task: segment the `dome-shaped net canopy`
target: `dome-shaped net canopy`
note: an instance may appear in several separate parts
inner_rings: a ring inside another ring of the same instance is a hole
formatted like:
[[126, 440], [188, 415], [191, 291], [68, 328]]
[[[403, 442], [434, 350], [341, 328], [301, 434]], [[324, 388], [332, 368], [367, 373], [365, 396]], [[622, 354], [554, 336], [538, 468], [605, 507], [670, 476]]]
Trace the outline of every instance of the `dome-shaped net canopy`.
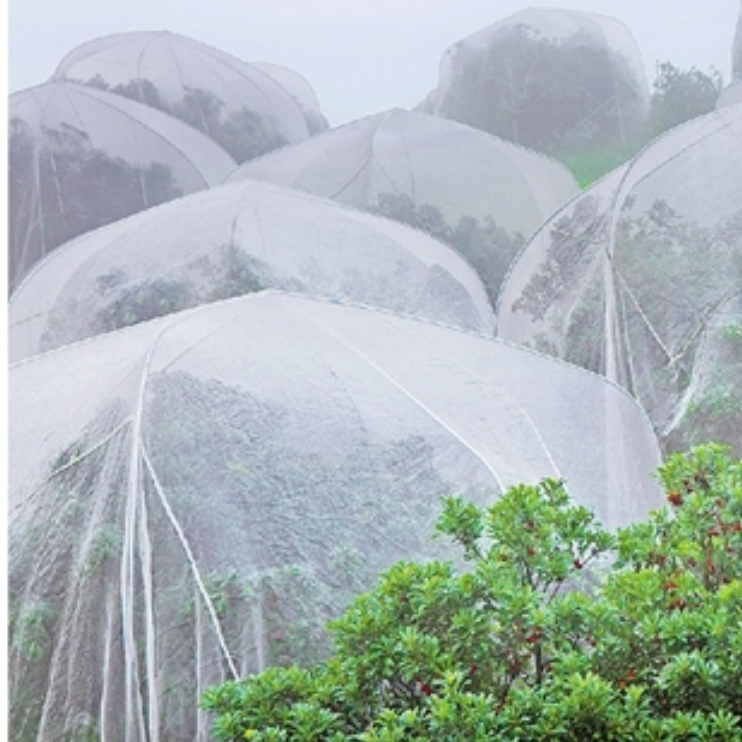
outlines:
[[[724, 368], [718, 369], [739, 398], [742, 388], [739, 360], [732, 351], [702, 349], [728, 327], [729, 341], [733, 346], [737, 325], [729, 319], [742, 285], [742, 106], [725, 108], [681, 126], [651, 143], [634, 161], [604, 179], [549, 220], [521, 254], [503, 288], [498, 314], [498, 335], [530, 345], [604, 374], [633, 392], [645, 407], [662, 437], [668, 437], [680, 419], [689, 420], [689, 406], [698, 403], [695, 377], [710, 379], [707, 360], [701, 370], [694, 368], [699, 359], [715, 357]], [[710, 436], [738, 446], [742, 440], [742, 420], [737, 403], [736, 433], [728, 435], [736, 427], [721, 419], [717, 428], [709, 423], [704, 427]], [[709, 422], [711, 413], [696, 412]]]
[[288, 143], [307, 139], [309, 132], [301, 104], [275, 75], [200, 42], [169, 32], [123, 32], [97, 39], [77, 47], [62, 60], [55, 74], [56, 79], [70, 79], [140, 101], [170, 114], [201, 130], [217, 142], [240, 163]]
[[9, 280], [14, 287], [37, 261], [60, 244], [79, 234], [179, 196], [197, 191], [218, 183], [236, 166], [227, 153], [199, 132], [175, 119], [134, 101], [67, 82], [53, 82], [11, 95], [9, 107]]
[[298, 102], [304, 114], [307, 126], [310, 134], [315, 134], [328, 129], [329, 125], [327, 120], [321, 110], [320, 104], [313, 87], [304, 77], [294, 70], [276, 64], [264, 62], [252, 62], [251, 65], [273, 78], [276, 82], [286, 89]]
[[636, 519], [660, 504], [660, 493], [651, 476], [660, 454], [647, 418], [629, 395], [599, 377], [518, 347], [419, 320], [272, 292], [203, 306], [60, 349], [11, 367], [11, 438], [10, 446], [11, 724], [14, 739], [91, 737], [131, 742], [158, 739], [207, 740], [207, 723], [196, 707], [205, 686], [276, 664], [313, 661], [327, 650], [322, 624], [394, 560], [439, 555], [429, 537], [443, 495], [461, 492], [483, 505], [509, 485], [549, 476], [564, 478], [576, 499], [593, 507], [608, 527]]
[[494, 329], [494, 315], [479, 277], [454, 251], [423, 233], [406, 226], [298, 192], [255, 181], [246, 181], [218, 187], [159, 207], [77, 239], [40, 264], [12, 296], [10, 308], [10, 356], [15, 360], [71, 342], [200, 304], [272, 287], [369, 305], [491, 335]]
[[229, 179], [255, 178], [302, 190], [409, 223], [446, 242], [467, 258], [481, 276], [493, 305], [506, 269], [528, 235], [578, 190], [574, 179], [562, 164], [467, 126], [423, 114], [394, 110], [371, 116], [242, 165]]
[[642, 60], [635, 41], [625, 26], [613, 18], [571, 10], [530, 8], [515, 14], [462, 40], [447, 50], [441, 61], [438, 88], [426, 101], [426, 110], [485, 130], [529, 147], [561, 156], [591, 149], [629, 145], [642, 133], [648, 112], [649, 92]]

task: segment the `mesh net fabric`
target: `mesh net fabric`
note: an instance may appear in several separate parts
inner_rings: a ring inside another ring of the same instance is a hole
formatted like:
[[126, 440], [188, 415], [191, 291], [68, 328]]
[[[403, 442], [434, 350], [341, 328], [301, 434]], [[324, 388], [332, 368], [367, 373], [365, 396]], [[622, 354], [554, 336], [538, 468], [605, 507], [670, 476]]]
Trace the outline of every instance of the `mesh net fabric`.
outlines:
[[11, 298], [9, 339], [10, 357], [15, 360], [77, 340], [194, 306], [270, 287], [350, 301], [417, 316], [491, 335], [495, 319], [481, 282], [471, 268], [448, 247], [409, 227], [297, 192], [250, 180], [214, 188], [153, 209], [75, 240], [53, 254], [28, 277]]
[[283, 86], [281, 73], [255, 66], [195, 40], [171, 32], [161, 31], [120, 33], [93, 40], [74, 49], [59, 64], [54, 78], [73, 80], [135, 99], [182, 119], [217, 141], [240, 162], [287, 143], [304, 140], [310, 135], [302, 103], [291, 93], [299, 88], [306, 99], [306, 88], [293, 77], [289, 89]]
[[524, 238], [532, 233], [541, 223], [578, 190], [574, 179], [564, 166], [544, 156], [460, 124], [424, 114], [393, 110], [360, 120], [242, 165], [228, 178], [233, 181], [250, 177], [301, 190], [412, 224], [455, 247], [477, 269], [494, 304], [502, 277]]
[[439, 552], [429, 537], [442, 495], [459, 492], [485, 503], [506, 485], [562, 476], [577, 499], [592, 506], [610, 527], [639, 517], [658, 504], [660, 493], [650, 474], [660, 459], [649, 421], [628, 395], [599, 377], [516, 346], [417, 320], [269, 291], [189, 310], [69, 346], [15, 365], [10, 373], [12, 421], [10, 531], [12, 729], [17, 739], [88, 733], [129, 742], [160, 738], [207, 739], [207, 723], [196, 704], [206, 685], [282, 662], [314, 660], [328, 649], [320, 626], [396, 558], [426, 558]]
[[[686, 415], [693, 394], [689, 391], [702, 341], [721, 311], [727, 319], [742, 284], [742, 209], [741, 152], [742, 106], [731, 106], [692, 121], [658, 138], [632, 161], [578, 197], [546, 223], [521, 254], [504, 286], [498, 313], [498, 335], [527, 344], [602, 373], [632, 391], [647, 410], [662, 438], [672, 437], [673, 426]], [[724, 441], [739, 446], [739, 429], [730, 438], [727, 422], [721, 422], [717, 432]], [[741, 382], [736, 361], [723, 363], [737, 391]]]
[[642, 61], [637, 45], [627, 28], [614, 18], [584, 12], [558, 9], [530, 8], [513, 15], [460, 41], [446, 51], [441, 61], [438, 87], [427, 99], [425, 107], [433, 113], [481, 128], [535, 149], [562, 154], [610, 144], [626, 145], [643, 125], [648, 113], [649, 92]]
[[173, 118], [139, 103], [101, 91], [67, 82], [53, 82], [11, 95], [9, 112], [9, 280], [14, 287], [37, 261], [63, 242], [77, 235], [149, 207], [218, 183], [235, 167], [234, 161], [219, 147], [199, 132]]
[[719, 108], [742, 104], [742, 79], [729, 85], [722, 90], [717, 101], [716, 107]]
[[315, 134], [328, 129], [328, 122], [321, 110], [320, 104], [314, 89], [308, 81], [296, 71], [277, 64], [264, 62], [251, 62], [252, 66], [270, 76], [294, 97], [303, 111], [309, 134]]
[[413, 112], [391, 110], [349, 124], [295, 146], [272, 153], [243, 165], [230, 175], [229, 180], [256, 178], [309, 192], [363, 209], [375, 209], [385, 194], [409, 197], [418, 207], [428, 204], [439, 209], [446, 220], [454, 226], [465, 216], [480, 220], [490, 217], [510, 233], [530, 234], [552, 213], [578, 190], [569, 170], [557, 162], [460, 124]]

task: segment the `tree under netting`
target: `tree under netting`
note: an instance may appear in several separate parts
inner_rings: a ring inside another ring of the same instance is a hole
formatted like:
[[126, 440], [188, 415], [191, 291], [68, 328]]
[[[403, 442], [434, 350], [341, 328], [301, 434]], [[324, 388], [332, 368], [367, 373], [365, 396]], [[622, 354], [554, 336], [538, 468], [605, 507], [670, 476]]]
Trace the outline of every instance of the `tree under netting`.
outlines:
[[294, 70], [274, 63], [262, 62], [250, 62], [251, 66], [255, 67], [271, 77], [291, 94], [299, 104], [303, 112], [310, 135], [319, 133], [329, 128], [328, 122], [321, 110], [321, 106], [314, 90], [308, 80]]
[[422, 106], [431, 113], [460, 121], [529, 147], [563, 157], [595, 150], [631, 148], [643, 132], [647, 117], [649, 96], [646, 78], [638, 47], [627, 28], [614, 18], [572, 10], [529, 8], [506, 18], [458, 42], [447, 50], [441, 62], [438, 86]]
[[[298, 142], [311, 136], [303, 105], [291, 92], [298, 87], [295, 80], [289, 89], [282, 84], [276, 70], [265, 70], [195, 40], [167, 31], [141, 31], [115, 34], [86, 42], [69, 53], [60, 63], [55, 73], [55, 79], [69, 79], [134, 99], [175, 116], [205, 133], [217, 142], [240, 163], [290, 142]], [[312, 115], [313, 126], [322, 124]]]
[[98, 738], [137, 742], [158, 739], [207, 740], [209, 723], [196, 704], [207, 686], [280, 664], [315, 662], [329, 649], [322, 626], [392, 562], [446, 554], [428, 538], [442, 496], [459, 493], [484, 506], [512, 484], [550, 478], [564, 479], [576, 499], [594, 509], [608, 528], [632, 522], [659, 504], [662, 495], [651, 474], [659, 463], [658, 445], [645, 414], [627, 393], [595, 375], [513, 345], [417, 320], [270, 291], [183, 311], [14, 364], [10, 372], [9, 606], [12, 624], [9, 651], [10, 726], [13, 740]]
[[58, 250], [36, 268], [11, 297], [9, 342], [11, 359], [16, 360], [78, 340], [202, 304], [271, 288], [342, 300], [424, 318], [489, 335], [494, 331], [494, 315], [479, 277], [454, 251], [423, 233], [409, 227], [305, 194], [255, 181], [246, 181], [222, 186], [169, 203], [81, 237]]
[[563, 358], [609, 377], [633, 393], [647, 410], [661, 438], [675, 448], [675, 442], [694, 436], [692, 420], [705, 421], [696, 433], [728, 443], [740, 451], [742, 423], [739, 328], [742, 323], [739, 300], [742, 275], [742, 106], [731, 106], [696, 119], [656, 139], [639, 156], [572, 201], [545, 224], [521, 254], [505, 284], [497, 311], [498, 335]]
[[67, 82], [52, 82], [11, 95], [9, 108], [9, 279], [11, 287], [15, 286], [38, 260], [62, 243], [82, 233], [169, 200], [219, 183], [235, 166], [234, 160], [222, 149], [199, 132], [173, 118], [134, 101]]
[[475, 129], [445, 119], [399, 110], [392, 110], [367, 117], [314, 138], [246, 163], [228, 177], [230, 181], [252, 178], [306, 191], [408, 223], [451, 245], [468, 260], [478, 272], [494, 305], [502, 278], [525, 238], [578, 190], [573, 177], [564, 166], [551, 159]]

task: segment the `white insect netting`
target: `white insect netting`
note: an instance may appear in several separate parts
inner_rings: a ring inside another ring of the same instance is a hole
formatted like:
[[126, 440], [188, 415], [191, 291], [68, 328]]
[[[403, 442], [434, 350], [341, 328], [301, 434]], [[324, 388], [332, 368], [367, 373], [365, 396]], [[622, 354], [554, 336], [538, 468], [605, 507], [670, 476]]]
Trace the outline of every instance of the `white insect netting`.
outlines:
[[660, 459], [656, 440], [644, 413], [624, 391], [597, 376], [517, 346], [414, 319], [273, 292], [262, 292], [181, 312], [37, 356], [11, 367], [10, 613], [11, 730], [15, 739], [93, 738], [129, 742], [175, 739], [206, 741], [208, 722], [196, 705], [205, 686], [286, 661], [313, 661], [327, 650], [321, 626], [382, 569], [399, 558], [427, 558], [441, 548], [429, 538], [443, 495], [460, 492], [484, 504], [509, 484], [563, 476], [576, 499], [591, 506], [610, 527], [641, 517], [662, 498], [651, 474]]
[[253, 178], [299, 189], [412, 224], [446, 242], [467, 258], [481, 276], [493, 304], [505, 271], [524, 241], [552, 213], [578, 191], [573, 175], [560, 163], [470, 127], [423, 114], [394, 110], [371, 116], [242, 165], [229, 179]]
[[513, 15], [460, 41], [446, 51], [441, 61], [438, 87], [427, 99], [424, 108], [435, 114], [460, 121], [536, 149], [563, 154], [611, 145], [626, 145], [643, 128], [648, 112], [649, 92], [641, 56], [635, 41], [626, 27], [614, 18], [572, 10], [529, 8]]
[[301, 103], [280, 81], [275, 71], [269, 72], [202, 43], [170, 32], [128, 32], [99, 38], [77, 47], [61, 61], [54, 78], [73, 80], [133, 98], [182, 119], [205, 133], [224, 147], [239, 163], [287, 143], [305, 140], [310, 134]]
[[686, 392], [672, 422], [669, 435], [669, 447], [675, 450], [684, 450], [711, 440], [720, 440], [732, 446], [736, 456], [742, 456], [742, 292], [722, 303], [709, 318], [699, 342]]
[[742, 103], [742, 81], [738, 81], [724, 88], [721, 92], [717, 101], [716, 107], [719, 108], [737, 105]]
[[173, 118], [134, 101], [68, 82], [53, 82], [11, 95], [9, 107], [9, 280], [13, 287], [39, 259], [63, 242], [79, 234], [146, 208], [219, 183], [236, 165], [230, 156], [201, 133]]
[[[742, 106], [724, 108], [679, 127], [655, 140], [629, 164], [619, 169], [580, 196], [549, 220], [522, 252], [504, 286], [498, 313], [498, 335], [543, 350], [608, 376], [636, 395], [663, 438], [677, 437], [677, 425], [694, 417], [705, 419], [704, 433], [740, 447], [742, 385], [739, 304], [742, 276]], [[701, 378], [709, 378], [709, 369], [695, 366], [714, 354], [726, 379], [726, 405], [698, 409]], [[723, 353], [703, 348], [717, 336], [726, 336], [729, 346]]]
[[366, 304], [488, 334], [494, 331], [494, 315], [481, 282], [474, 271], [451, 249], [416, 229], [298, 192], [255, 181], [245, 181], [215, 188], [154, 208], [84, 236], [56, 251], [33, 271], [11, 298], [9, 342], [11, 360], [17, 360], [70, 342], [201, 304], [270, 287]]
[[294, 70], [273, 63], [261, 62], [251, 62], [251, 66], [255, 67], [270, 76], [290, 93], [299, 104], [304, 114], [308, 129], [311, 135], [328, 129], [328, 122], [321, 110], [320, 103], [312, 86], [304, 77]]

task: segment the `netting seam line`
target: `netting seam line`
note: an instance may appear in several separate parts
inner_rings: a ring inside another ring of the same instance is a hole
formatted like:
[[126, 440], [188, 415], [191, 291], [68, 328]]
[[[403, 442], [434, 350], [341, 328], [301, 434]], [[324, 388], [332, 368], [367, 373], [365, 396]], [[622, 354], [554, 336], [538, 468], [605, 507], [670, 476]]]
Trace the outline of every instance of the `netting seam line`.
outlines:
[[[281, 112], [286, 112], [289, 108], [293, 108], [292, 115], [302, 110], [298, 102], [291, 92], [281, 83], [269, 74], [243, 59], [235, 57], [221, 50], [216, 50], [194, 39], [186, 38], [192, 47], [191, 52], [198, 61], [223, 83], [226, 88], [240, 97], [239, 91], [235, 92], [235, 88], [213, 64], [214, 60], [220, 65], [236, 75], [242, 82], [255, 89], [265, 105], [269, 108], [276, 106], [276, 98], [283, 98], [280, 104]], [[251, 77], [251, 73], [262, 79], [260, 83]], [[273, 88], [274, 95], [268, 93], [265, 88]], [[269, 109], [266, 113], [266, 118], [273, 115]], [[303, 122], [303, 112], [299, 115]], [[257, 111], [262, 116], [263, 112]]]
[[[133, 123], [137, 128], [149, 133], [157, 140], [164, 142], [182, 157], [186, 166], [191, 172], [195, 172], [197, 179], [201, 181], [206, 189], [210, 187], [204, 174], [191, 156], [177, 141], [177, 135], [171, 139], [165, 132], [157, 130], [147, 122], [137, 118], [130, 111], [126, 110], [128, 100], [136, 106], [144, 106], [156, 111], [159, 110], [138, 101], [113, 94], [109, 94], [113, 97], [123, 98], [121, 106], [115, 105], [113, 101], [107, 100], [102, 96], [92, 95], [80, 85], [83, 89], [79, 91], [81, 95], [86, 95], [110, 110], [114, 111], [125, 119]], [[134, 165], [138, 168], [146, 167], [147, 163]], [[173, 116], [172, 118], [187, 126], [189, 126]], [[173, 170], [180, 165], [175, 161]], [[157, 161], [150, 158], [150, 164]], [[194, 126], [189, 128], [199, 131]], [[163, 113], [163, 117], [169, 115]]]
[[[225, 65], [223, 59], [214, 57], [214, 55], [198, 48], [194, 48], [191, 52], [198, 60], [199, 64], [209, 71], [229, 92], [241, 99], [242, 95], [217, 67], [214, 62], [236, 74], [240, 81], [255, 90], [262, 103], [268, 110], [260, 111], [254, 108], [250, 108], [251, 112], [256, 110], [263, 120], [273, 116], [271, 109], [274, 105], [275, 101], [257, 81], [251, 78], [243, 70]], [[287, 109], [293, 98], [283, 86], [264, 72], [252, 67], [248, 61], [243, 64], [250, 65], [250, 73], [257, 73], [255, 77], [263, 77], [262, 82], [268, 87], [272, 86], [284, 95], [282, 111]], [[218, 98], [225, 106], [225, 102]], [[244, 105], [243, 110], [249, 107]]]
[[[506, 398], [523, 416], [528, 424], [532, 429], [548, 460], [552, 466], [558, 478], [563, 479], [561, 471], [556, 461], [553, 457], [536, 423], [527, 411], [509, 394], [503, 394]], [[454, 359], [449, 361], [455, 366], [466, 372], [471, 373], [471, 369], [465, 367]], [[479, 379], [489, 386], [489, 382], [477, 373]]]
[[113, 623], [114, 612], [115, 610], [113, 593], [109, 593], [106, 610], [107, 615], [104, 657], [101, 670], [102, 680], [102, 688], [99, 707], [100, 709], [100, 725], [99, 730], [100, 738], [100, 742], [107, 742], [109, 736], [107, 733], [107, 722], [109, 715], [109, 685], [108, 681], [111, 673], [111, 648], [112, 642], [111, 638], [114, 634]]
[[722, 295], [717, 301], [707, 308], [699, 318], [695, 329], [674, 355], [668, 350], [642, 309], [638, 301], [618, 270], [614, 268], [615, 273], [648, 329], [668, 359], [668, 365], [673, 365], [681, 358], [695, 339], [705, 331], [709, 319], [718, 309], [738, 292], [732, 290]]
[[[501, 284], [503, 289], [508, 285], [525, 255], [530, 252], [537, 239], [542, 238], [553, 225], [558, 216], [565, 213], [569, 207], [573, 207], [587, 195], [594, 193], [602, 185], [615, 178], [617, 182], [614, 189], [613, 205], [607, 209], [612, 213], [618, 208], [618, 192], [622, 189], [635, 167], [650, 148], [663, 141], [677, 131], [690, 126], [691, 122], [684, 122], [663, 133], [649, 142], [627, 162], [602, 176], [587, 189], [581, 190], [554, 211], [533, 233], [510, 263]], [[706, 115], [709, 119], [714, 116], [724, 120], [705, 135], [700, 136], [660, 162], [633, 182], [635, 186], [671, 161], [679, 157], [688, 150], [714, 135], [719, 131], [734, 125], [725, 114], [717, 110]], [[495, 310], [496, 323], [495, 336], [499, 334], [500, 317], [503, 312], [506, 292], [501, 289]]]
[[84, 459], [90, 456], [105, 445], [123, 429], [133, 422], [131, 417], [127, 418], [96, 444], [82, 453], [81, 455], [64, 465], [54, 470], [20, 503], [19, 503], [9, 510], [10, 515], [29, 503], [29, 500], [39, 494], [43, 489], [52, 479], [78, 464]]
[[636, 395], [636, 391], [634, 387], [634, 381], [637, 377], [634, 361], [634, 353], [629, 328], [629, 310], [627, 304], [627, 294], [622, 292], [620, 296], [620, 306], [619, 310], [621, 318], [622, 341], [627, 350], [627, 367], [626, 372], [628, 375], [626, 382], [626, 387], [631, 393]]
[[617, 269], [613, 263], [612, 258], [609, 257], [613, 271], [619, 282], [639, 314], [640, 317], [667, 358], [670, 364], [674, 363], [677, 358], [673, 356], [662, 340], [658, 333], [639, 303], [630, 287], [626, 282], [621, 272]]
[[[389, 184], [395, 194], [398, 192], [393, 179], [387, 172], [382, 163], [375, 155], [376, 139], [380, 131], [395, 112], [391, 111], [384, 114], [379, 124], [375, 127], [373, 135], [370, 140], [370, 151], [368, 163], [373, 162]], [[367, 188], [366, 199], [368, 200], [370, 194]], [[404, 136], [400, 135], [402, 139], [404, 144]], [[414, 200], [414, 189], [413, 191], [413, 202]]]
[[367, 356], [359, 349], [333, 331], [327, 330], [334, 338], [360, 358], [396, 388], [420, 409], [447, 431], [477, 458], [493, 476], [498, 486], [503, 493], [506, 489], [502, 480], [493, 465], [467, 441], [421, 400]]
[[[374, 159], [373, 152], [373, 138], [374, 134], [371, 139], [369, 150], [366, 160], [362, 163], [356, 173], [343, 185], [334, 192], [328, 195], [327, 198], [331, 200], [337, 199], [340, 195], [357, 181], [363, 174], [366, 169]], [[375, 130], [378, 130], [378, 124]]]
[[197, 563], [184, 532], [172, 509], [149, 456], [143, 442], [140, 441], [139, 446], [144, 462], [158, 496], [167, 516], [171, 523], [182, 546], [196, 582], [213, 624], [221, 650], [227, 662], [233, 678], [237, 679], [239, 675], [227, 646], [216, 611], [201, 576]]
[[682, 357], [690, 346], [698, 337], [706, 332], [710, 320], [715, 313], [725, 304], [736, 296], [742, 295], [740, 291], [733, 289], [724, 294], [714, 303], [706, 308], [699, 318], [697, 326], [695, 330], [680, 347], [678, 352], [672, 360], [673, 362]]
[[410, 183], [410, 189], [412, 198], [415, 203], [417, 202], [417, 188], [414, 168], [413, 167], [411, 154], [407, 138], [403, 129], [400, 134], [400, 138], [401, 138], [409, 171]]
[[[696, 367], [694, 367], [694, 377], [690, 382], [682, 395], [677, 402], [671, 419], [665, 426], [663, 430], [663, 435], [667, 436], [679, 425], [687, 409], [687, 405], [689, 404], [696, 392], [696, 384], [694, 383], [696, 374]], [[699, 324], [696, 330], [691, 337], [682, 347], [678, 354], [679, 357], [683, 355], [688, 347], [696, 337], [706, 334], [709, 329], [709, 322], [713, 315], [717, 313], [723, 305], [737, 298], [742, 299], [742, 291], [736, 291], [732, 290], [716, 303], [712, 308], [708, 309], [703, 320]]]
[[[651, 422], [646, 411], [633, 394], [623, 386], [607, 379], [604, 375], [556, 356], [550, 355], [534, 348], [502, 337], [493, 337], [476, 330], [462, 328], [440, 321], [432, 320], [414, 315], [395, 312], [391, 310], [354, 302], [344, 299], [340, 300], [271, 288], [261, 292], [262, 296], [270, 296], [295, 298], [303, 301], [326, 305], [337, 304], [384, 317], [393, 322], [400, 319], [407, 322], [437, 327], [460, 335], [479, 339], [500, 346], [515, 350], [520, 354], [528, 354], [539, 358], [544, 363], [553, 364], [570, 369], [570, 373], [583, 375], [602, 385], [607, 384], [634, 406], [651, 427]], [[222, 304], [241, 302], [246, 298], [242, 296], [223, 300]], [[196, 311], [204, 307], [198, 307], [188, 311]], [[125, 328], [122, 332], [130, 328]]]
[[138, 519], [142, 589], [146, 616], [144, 629], [145, 639], [145, 673], [147, 681], [147, 692], [148, 708], [147, 721], [149, 733], [149, 742], [159, 742], [159, 708], [157, 696], [157, 660], [156, 633], [154, 625], [155, 606], [153, 576], [152, 542], [150, 536], [147, 502], [143, 493], [141, 513]]

